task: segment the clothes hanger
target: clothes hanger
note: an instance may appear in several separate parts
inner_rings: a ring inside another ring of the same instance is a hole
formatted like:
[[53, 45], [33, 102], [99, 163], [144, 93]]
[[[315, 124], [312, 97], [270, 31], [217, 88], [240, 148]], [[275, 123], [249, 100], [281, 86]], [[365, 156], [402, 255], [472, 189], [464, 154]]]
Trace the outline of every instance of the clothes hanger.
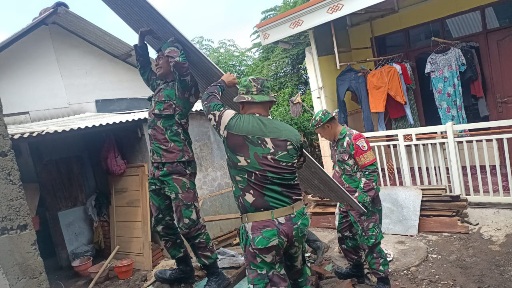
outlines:
[[[453, 46], [443, 44], [441, 43], [435, 50], [434, 49], [432, 53], [439, 54], [441, 54], [449, 51], [452, 47]], [[442, 51], [442, 49], [446, 49], [446, 50], [447, 51]], [[445, 48], [449, 48], [447, 49]]]

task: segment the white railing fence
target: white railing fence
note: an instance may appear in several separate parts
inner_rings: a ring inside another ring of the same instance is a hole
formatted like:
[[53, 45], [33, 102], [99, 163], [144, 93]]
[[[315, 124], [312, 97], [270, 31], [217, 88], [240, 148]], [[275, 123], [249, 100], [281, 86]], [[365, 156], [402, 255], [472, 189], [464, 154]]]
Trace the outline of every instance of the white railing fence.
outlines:
[[375, 152], [380, 173], [380, 186], [447, 186], [449, 193], [462, 195], [474, 202], [495, 202], [512, 203], [512, 173], [510, 156], [512, 152], [512, 120], [490, 122], [458, 125], [449, 122], [448, 125], [365, 133]]

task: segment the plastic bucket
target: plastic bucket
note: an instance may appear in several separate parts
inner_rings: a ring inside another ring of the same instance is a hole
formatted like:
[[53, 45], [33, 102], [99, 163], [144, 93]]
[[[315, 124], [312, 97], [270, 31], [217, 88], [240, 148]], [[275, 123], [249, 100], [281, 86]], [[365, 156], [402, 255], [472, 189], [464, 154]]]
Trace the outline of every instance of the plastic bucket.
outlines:
[[71, 264], [74, 270], [75, 271], [80, 275], [84, 277], [89, 275], [88, 269], [91, 268], [92, 264], [92, 257], [88, 256], [86, 257], [82, 257], [72, 262], [72, 264]]
[[134, 264], [134, 260], [132, 259], [127, 258], [119, 261], [115, 264], [114, 269], [115, 272], [117, 276], [120, 280], [124, 280], [129, 278], [132, 277], [133, 273]]
[[[93, 266], [88, 269], [89, 275], [93, 280], [99, 272], [105, 261], [102, 262], [97, 264]], [[103, 283], [109, 279], [109, 267], [106, 267], [106, 268], [103, 272], [98, 278], [97, 282], [95, 283]]]

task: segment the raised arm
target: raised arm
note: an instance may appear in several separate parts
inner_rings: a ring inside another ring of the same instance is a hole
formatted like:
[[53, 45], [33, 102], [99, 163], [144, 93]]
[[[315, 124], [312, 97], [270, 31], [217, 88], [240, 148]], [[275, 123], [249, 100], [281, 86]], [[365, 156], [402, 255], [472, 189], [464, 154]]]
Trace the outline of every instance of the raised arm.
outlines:
[[139, 39], [138, 44], [134, 45], [135, 55], [136, 55], [137, 67], [142, 78], [145, 83], [153, 92], [157, 89], [159, 85], [159, 81], [156, 74], [153, 70], [151, 61], [149, 55], [148, 46], [145, 42], [146, 37], [149, 36], [157, 37], [153, 30], [146, 28], [144, 28], [139, 31]]
[[237, 83], [236, 77], [232, 74], [228, 73], [223, 76], [220, 80], [212, 84], [206, 91], [203, 95], [202, 98], [203, 109], [211, 124], [223, 140], [226, 135], [225, 129], [230, 119], [237, 114], [236, 111], [230, 109], [225, 106], [220, 100], [221, 95], [225, 90], [227, 88], [235, 87]]

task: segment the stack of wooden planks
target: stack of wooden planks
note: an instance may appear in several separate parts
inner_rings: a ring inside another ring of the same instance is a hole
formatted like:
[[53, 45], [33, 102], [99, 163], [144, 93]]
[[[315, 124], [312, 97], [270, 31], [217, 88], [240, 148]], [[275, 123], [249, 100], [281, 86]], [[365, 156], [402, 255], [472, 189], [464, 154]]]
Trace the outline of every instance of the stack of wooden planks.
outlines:
[[308, 195], [304, 200], [307, 206], [307, 210], [310, 215], [311, 222], [310, 223], [310, 227], [317, 228], [336, 229], [335, 224], [335, 215], [337, 203], [329, 200], [313, 197]]
[[165, 257], [163, 249], [164, 248], [159, 245], [154, 243], [152, 243], [152, 268], [155, 268], [161, 261], [165, 259]]
[[[468, 200], [457, 195], [448, 194], [446, 186], [421, 186], [422, 194], [422, 198], [419, 223], [419, 232], [457, 233], [469, 233], [469, 225], [460, 223], [460, 220], [467, 217]], [[336, 229], [335, 222], [336, 203], [329, 200], [308, 196], [304, 200], [307, 205], [311, 220], [310, 227], [319, 228]]]
[[445, 186], [422, 186], [421, 189], [423, 195], [421, 205], [419, 227], [419, 232], [457, 233], [469, 233], [469, 226], [466, 224], [461, 224], [460, 220], [467, 217], [468, 200], [459, 196], [459, 195], [448, 194]]

